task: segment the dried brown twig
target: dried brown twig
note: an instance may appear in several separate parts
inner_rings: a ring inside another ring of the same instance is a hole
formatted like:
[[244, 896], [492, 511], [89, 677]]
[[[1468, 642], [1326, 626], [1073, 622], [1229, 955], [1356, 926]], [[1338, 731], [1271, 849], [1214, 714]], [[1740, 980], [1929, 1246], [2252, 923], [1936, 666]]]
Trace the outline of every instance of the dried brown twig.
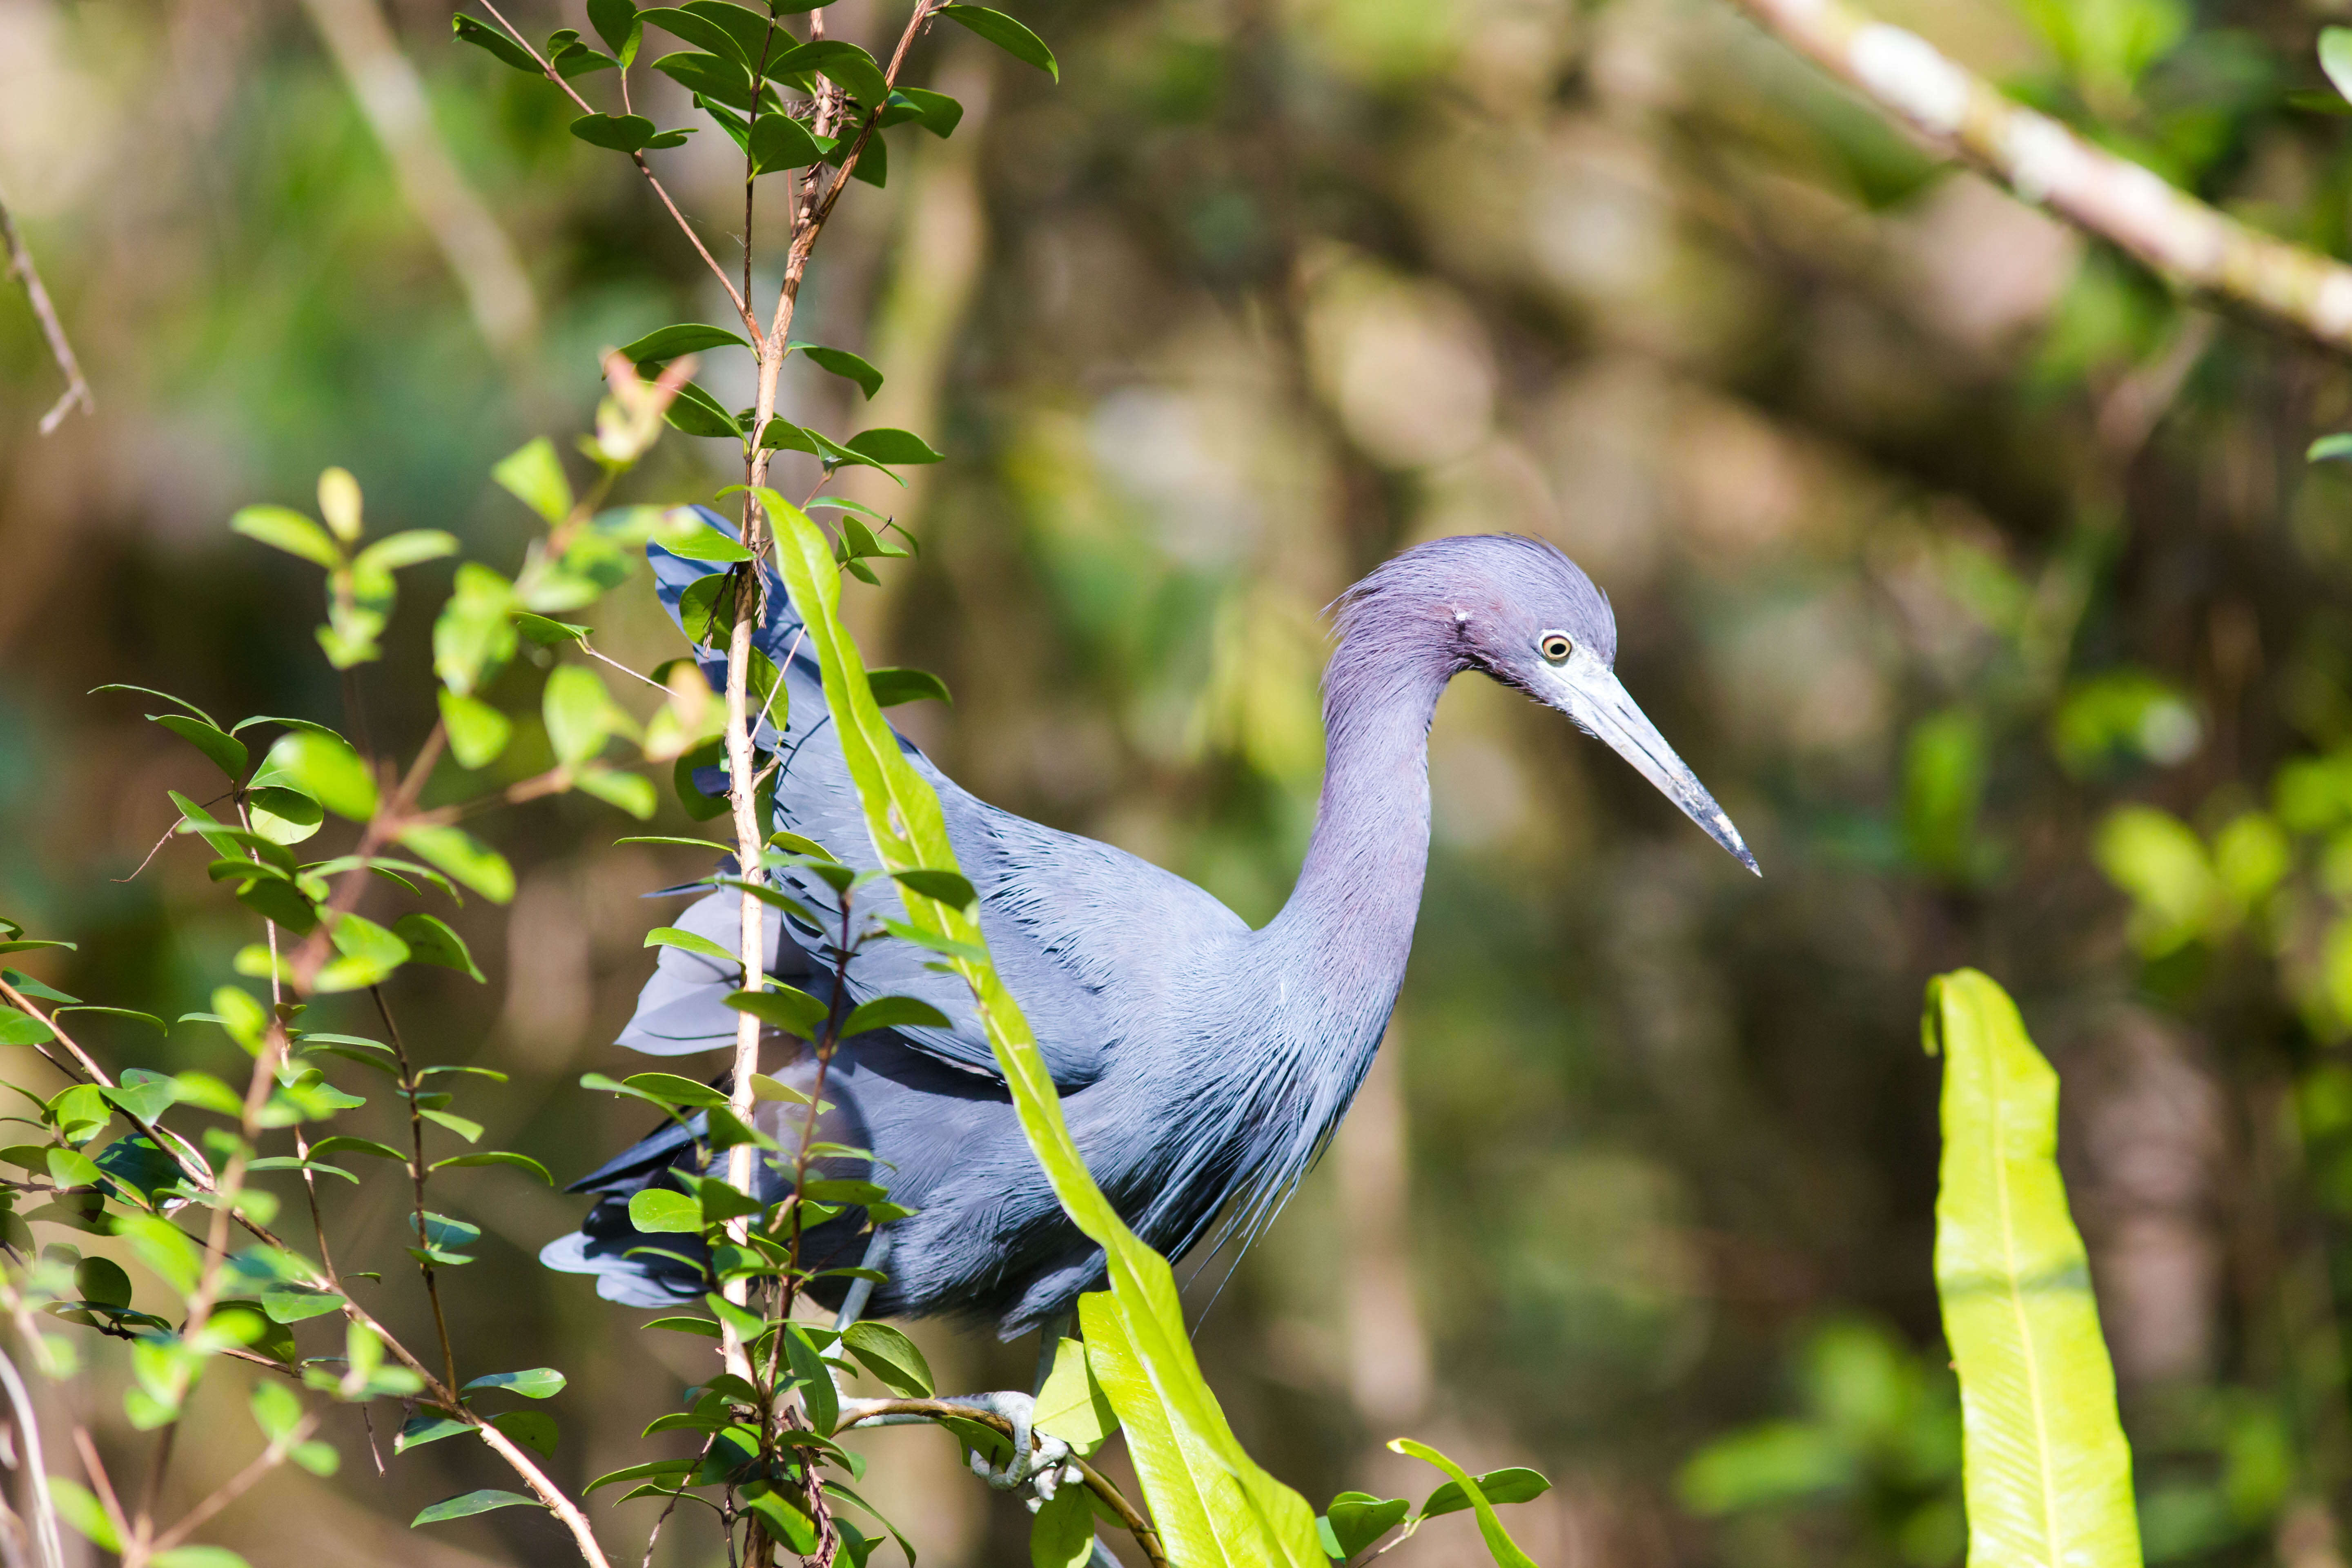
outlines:
[[5, 241], [6, 258], [5, 275], [20, 284], [42, 331], [52, 357], [68, 384], [65, 392], [43, 416], [37, 429], [45, 437], [54, 432], [77, 405], [86, 413], [94, 413], [94, 399], [56, 310], [5, 197], [0, 195], [0, 241]]
[[2229, 301], [2340, 350], [2352, 350], [2352, 267], [2256, 231], [2178, 189], [2147, 167], [2093, 145], [2059, 121], [2016, 103], [1914, 33], [1860, 14], [1839, 0], [1738, 0], [1744, 10], [1773, 35], [1860, 91], [1879, 110], [2003, 182], [2015, 195], [2120, 247], [2178, 285]]

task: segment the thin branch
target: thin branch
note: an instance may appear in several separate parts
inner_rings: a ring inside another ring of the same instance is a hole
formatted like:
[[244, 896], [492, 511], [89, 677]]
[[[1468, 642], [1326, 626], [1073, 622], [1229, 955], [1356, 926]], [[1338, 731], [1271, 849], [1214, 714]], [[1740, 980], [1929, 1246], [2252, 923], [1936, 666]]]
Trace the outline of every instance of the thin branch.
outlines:
[[43, 437], [52, 434], [77, 405], [87, 414], [95, 414], [94, 399], [54, 305], [5, 198], [0, 196], [0, 241], [5, 241], [6, 259], [5, 275], [20, 282], [33, 313], [39, 323], [51, 355], [68, 384], [62, 395], [43, 416], [37, 428]]
[[306, 1415], [283, 1436], [275, 1440], [244, 1468], [194, 1506], [180, 1521], [155, 1539], [151, 1549], [159, 1553], [181, 1543], [198, 1528], [230, 1505], [281, 1463], [291, 1449], [308, 1439], [318, 1425], [319, 1415], [313, 1411]]
[[64, 1559], [36, 1414], [28, 1390], [11, 1359], [0, 1352], [0, 1380], [13, 1406], [22, 1442], [21, 1462], [29, 1481], [33, 1501], [33, 1536], [44, 1568], [62, 1568]]
[[[727, 292], [738, 314], [753, 335], [759, 334], [759, 326], [744, 297], [688, 223], [646, 160], [641, 151], [630, 156], [681, 230]], [[498, 9], [491, 0], [481, 0], [484, 9], [539, 66], [546, 79], [568, 95], [583, 114], [600, 114]]]
[[[422, 1109], [417, 1097], [423, 1089], [405, 1053], [404, 1044], [380, 984], [369, 988], [391, 1041], [408, 1104], [412, 1150], [410, 1163], [415, 1218], [419, 1252], [430, 1253], [434, 1247], [425, 1207], [426, 1164], [425, 1160]], [[453, 1389], [459, 1387], [452, 1342], [437, 1286], [436, 1271], [430, 1261], [421, 1257], [417, 1261], [430, 1303], [443, 1356], [447, 1384]]]
[[2000, 180], [2018, 195], [2112, 243], [2182, 287], [2226, 300], [2340, 350], [2352, 349], [2352, 268], [2320, 254], [2263, 235], [2179, 190], [2147, 167], [2096, 147], [2054, 120], [2013, 102], [1990, 83], [1955, 63], [1915, 33], [1868, 17], [1838, 0], [1737, 0], [1747, 12], [1776, 37], [1856, 89], [1881, 110]]

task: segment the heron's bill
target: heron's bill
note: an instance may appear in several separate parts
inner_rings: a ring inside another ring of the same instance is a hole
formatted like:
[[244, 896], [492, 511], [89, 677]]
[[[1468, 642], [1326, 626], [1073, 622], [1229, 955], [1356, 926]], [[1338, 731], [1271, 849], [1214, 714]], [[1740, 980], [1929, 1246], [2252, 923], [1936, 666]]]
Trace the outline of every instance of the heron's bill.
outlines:
[[1551, 673], [1550, 700], [1582, 728], [1606, 742], [1751, 872], [1760, 875], [1760, 870], [1732, 821], [1632, 699], [1612, 669], [1580, 653], [1564, 668]]

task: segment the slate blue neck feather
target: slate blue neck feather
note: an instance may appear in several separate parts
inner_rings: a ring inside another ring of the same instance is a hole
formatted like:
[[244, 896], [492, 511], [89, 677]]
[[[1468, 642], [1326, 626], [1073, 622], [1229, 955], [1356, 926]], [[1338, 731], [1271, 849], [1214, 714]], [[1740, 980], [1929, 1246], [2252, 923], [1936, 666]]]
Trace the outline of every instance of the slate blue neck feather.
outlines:
[[[1555, 706], [1615, 747], [1753, 869], [1729, 822], [1624, 695], [1612, 672], [1616, 630], [1604, 596], [1550, 545], [1504, 535], [1433, 541], [1390, 562], [1343, 597], [1324, 694], [1328, 757], [1316, 828], [1294, 892], [1275, 920], [1255, 931], [1192, 884], [1107, 846], [1025, 821], [977, 801], [906, 745], [939, 793], [961, 864], [982, 896], [982, 921], [1000, 969], [1034, 1025], [1089, 1168], [1139, 1235], [1172, 1257], [1199, 1242], [1220, 1214], [1244, 1241], [1262, 1229], [1337, 1129], [1377, 1049], [1405, 969], [1430, 845], [1426, 739], [1439, 696], [1454, 674], [1476, 668]], [[1055, 1314], [1100, 1280], [1100, 1256], [1064, 1218], [1024, 1142], [961, 984], [922, 967], [926, 953], [887, 938], [862, 948], [848, 967], [850, 999], [914, 994], [943, 1010], [950, 1028], [877, 1031], [845, 1041], [828, 1079], [826, 1138], [875, 1151], [887, 1168], [830, 1162], [826, 1174], [879, 1179], [914, 1215], [890, 1224], [889, 1276], [870, 1308], [881, 1316], [951, 1312], [992, 1321], [1007, 1338]], [[776, 791], [777, 825], [815, 838], [853, 864], [873, 859], [811, 658], [780, 584], [757, 642], [785, 670], [789, 709], [758, 741], [788, 758]], [[707, 1283], [679, 1262], [623, 1256], [643, 1241], [626, 1222], [626, 1197], [697, 1158], [691, 1137], [674, 1129], [655, 1135], [574, 1185], [601, 1197], [581, 1229], [543, 1252], [551, 1266], [594, 1274], [608, 1299], [660, 1307], [699, 1294]], [[620, 1044], [666, 1056], [713, 1050], [731, 1042], [733, 969], [667, 948]], [[826, 994], [834, 935], [789, 923], [771, 942], [773, 973]], [[814, 1234], [814, 1255], [855, 1264], [867, 1244], [859, 1210]], [[733, 895], [706, 897], [677, 922], [735, 948]], [[674, 615], [685, 588], [712, 569], [654, 550], [656, 578]], [[777, 1036], [769, 1058], [778, 1077], [807, 1077], [806, 1050]], [[830, 917], [835, 907], [822, 881], [785, 872], [789, 891]], [[724, 679], [723, 658], [697, 649], [714, 688]], [[895, 913], [895, 897], [876, 888], [870, 914]]]

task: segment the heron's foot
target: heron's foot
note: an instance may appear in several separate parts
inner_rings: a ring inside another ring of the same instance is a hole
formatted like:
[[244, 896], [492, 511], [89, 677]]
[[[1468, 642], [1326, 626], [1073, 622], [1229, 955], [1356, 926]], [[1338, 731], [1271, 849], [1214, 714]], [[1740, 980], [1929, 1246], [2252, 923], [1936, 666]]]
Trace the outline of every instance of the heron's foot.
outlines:
[[1063, 1439], [1034, 1433], [1034, 1399], [1032, 1395], [1009, 1390], [948, 1397], [945, 1402], [996, 1415], [1011, 1424], [1012, 1457], [1001, 1467], [993, 1467], [976, 1450], [971, 1458], [971, 1468], [995, 1490], [1012, 1491], [1034, 1485], [1039, 1500], [1050, 1499], [1062, 1482], [1076, 1477], [1076, 1468], [1070, 1465], [1071, 1447]]

